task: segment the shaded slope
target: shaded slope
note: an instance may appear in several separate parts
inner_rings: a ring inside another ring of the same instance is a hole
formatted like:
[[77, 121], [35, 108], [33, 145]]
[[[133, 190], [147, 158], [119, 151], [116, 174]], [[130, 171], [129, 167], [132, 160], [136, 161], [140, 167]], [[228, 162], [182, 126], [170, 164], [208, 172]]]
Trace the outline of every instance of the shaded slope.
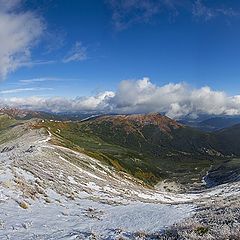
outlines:
[[[194, 120], [195, 119], [188, 119], [190, 118], [180, 120], [180, 122], [184, 124], [185, 125], [199, 129], [202, 131], [211, 132], [217, 131], [222, 129], [229, 128], [235, 125], [240, 123], [240, 116], [221, 116], [213, 117], [209, 118], [209, 116], [203, 116], [199, 118]], [[201, 118], [204, 118], [202, 121]]]
[[240, 118], [239, 116], [237, 117], [217, 117], [208, 119], [203, 121], [199, 123], [199, 127], [203, 130], [212, 131], [222, 130], [220, 129], [228, 128], [240, 123]]
[[213, 134], [213, 136], [215, 139], [215, 148], [219, 149], [224, 155], [233, 155], [240, 156], [240, 124], [239, 124], [232, 127], [218, 131]]

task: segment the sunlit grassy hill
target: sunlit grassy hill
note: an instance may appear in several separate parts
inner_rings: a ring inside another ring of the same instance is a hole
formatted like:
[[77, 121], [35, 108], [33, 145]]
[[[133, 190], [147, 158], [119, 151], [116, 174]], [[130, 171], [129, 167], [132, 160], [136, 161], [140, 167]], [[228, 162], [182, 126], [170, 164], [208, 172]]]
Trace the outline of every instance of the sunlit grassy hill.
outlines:
[[80, 150], [115, 167], [116, 169], [130, 173], [134, 176], [150, 184], [154, 184], [163, 179], [170, 179], [184, 184], [197, 182], [200, 183], [202, 178], [212, 165], [217, 165], [229, 159], [218, 149], [217, 134], [213, 135], [199, 130], [182, 125], [173, 120], [159, 114], [147, 114], [145, 115], [126, 115], [104, 116], [95, 118], [80, 122], [66, 122], [46, 121], [40, 125], [47, 127], [54, 134], [56, 142], [65, 146]]

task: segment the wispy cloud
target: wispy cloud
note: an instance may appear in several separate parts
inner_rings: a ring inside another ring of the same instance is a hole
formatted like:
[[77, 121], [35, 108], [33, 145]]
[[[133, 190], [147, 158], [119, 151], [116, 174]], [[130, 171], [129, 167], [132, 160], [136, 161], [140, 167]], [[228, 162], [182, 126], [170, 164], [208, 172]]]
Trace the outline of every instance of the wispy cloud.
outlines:
[[66, 81], [81, 80], [80, 78], [67, 78], [51, 77], [39, 77], [39, 78], [23, 79], [18, 80], [19, 83], [26, 84], [30, 84], [43, 82], [54, 81]]
[[34, 45], [38, 42], [46, 28], [46, 26], [42, 18], [34, 12], [30, 11], [25, 11], [21, 8], [22, 4], [22, 0], [0, 0], [0, 61], [0, 79], [4, 79], [9, 73], [14, 71], [20, 67], [24, 65], [24, 63], [31, 62], [31, 51]]
[[163, 1], [156, 0], [158, 1], [148, 0], [150, 1], [140, 0], [124, 0], [120, 1], [116, 0], [108, 0], [107, 2], [109, 5], [112, 11], [112, 20], [115, 28], [120, 31], [125, 29], [136, 23], [149, 22], [154, 15], [158, 14], [161, 8], [161, 2]]
[[63, 80], [59, 78], [49, 77], [41, 77], [43, 78], [39, 78], [23, 79], [19, 80], [20, 83], [29, 84], [39, 82], [54, 81]]
[[36, 61], [28, 61], [24, 62], [24, 61], [20, 63], [19, 62], [19, 67], [32, 67], [41, 65], [45, 65], [54, 64], [58, 62], [57, 60], [38, 60]]
[[30, 91], [41, 91], [50, 90], [54, 90], [51, 88], [16, 88], [14, 89], [8, 89], [0, 91], [0, 94], [10, 94], [23, 92]]
[[43, 38], [45, 45], [44, 43], [45, 50], [46, 48], [45, 52], [42, 53], [45, 54], [45, 55], [59, 50], [60, 49], [66, 44], [66, 37], [67, 33], [63, 30], [54, 28], [53, 30], [51, 27], [52, 26], [47, 27], [50, 29], [48, 32], [44, 34], [44, 40]]
[[209, 7], [206, 3], [201, 0], [186, 0], [182, 1], [172, 0], [123, 0], [106, 0], [106, 2], [110, 8], [112, 12], [112, 22], [115, 29], [119, 31], [126, 29], [130, 27], [135, 24], [144, 23], [151, 23], [155, 16], [161, 15], [168, 15], [170, 19], [175, 18], [183, 12], [185, 13], [189, 13], [195, 18], [199, 18], [206, 20], [210, 20], [220, 16], [225, 17], [234, 17], [239, 16], [239, 11], [235, 10], [228, 6], [232, 3], [227, 1], [224, 5], [217, 2], [214, 7]]
[[77, 41], [72, 48], [66, 55], [63, 59], [63, 62], [66, 63], [72, 62], [75, 61], [82, 61], [87, 59], [87, 49], [81, 42]]
[[196, 0], [193, 5], [192, 12], [193, 16], [208, 21], [214, 18], [221, 16], [230, 17], [234, 17], [239, 16], [239, 12], [227, 7], [209, 7], [205, 4], [204, 4], [202, 0]]

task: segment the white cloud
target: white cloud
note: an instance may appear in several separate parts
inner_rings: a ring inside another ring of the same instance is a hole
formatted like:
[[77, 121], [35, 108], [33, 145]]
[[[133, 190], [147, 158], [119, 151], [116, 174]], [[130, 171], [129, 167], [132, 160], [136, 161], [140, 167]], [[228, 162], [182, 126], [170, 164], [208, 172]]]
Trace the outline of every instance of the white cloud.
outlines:
[[214, 91], [208, 87], [204, 87], [197, 89], [193, 89], [184, 83], [172, 84], [171, 83], [163, 86], [157, 86], [152, 84], [148, 78], [143, 78], [145, 79], [134, 81], [123, 81], [120, 85], [114, 97], [111, 99], [110, 104], [114, 111], [125, 113], [138, 112], [163, 112], [170, 117], [177, 118], [189, 115], [195, 116], [201, 114], [211, 114], [218, 115], [223, 114], [232, 115], [236, 115], [240, 114], [240, 96], [229, 96], [225, 93], [220, 91]]
[[115, 97], [111, 99], [111, 107], [119, 112], [125, 113], [136, 112], [142, 113], [140, 112], [169, 112], [172, 107], [177, 107], [171, 104], [178, 103], [184, 101], [184, 97], [186, 93], [188, 87], [184, 84], [168, 84], [161, 87], [156, 86], [152, 84], [148, 78], [144, 78], [136, 81], [122, 81], [119, 86], [116, 92]]
[[42, 110], [56, 112], [94, 112], [117, 113], [139, 113], [158, 112], [163, 113], [172, 118], [180, 118], [186, 116], [190, 116], [195, 118], [200, 114], [223, 115], [240, 115], [240, 96], [229, 96], [225, 93], [221, 91], [215, 91], [208, 87], [203, 87], [198, 89], [194, 89], [184, 83], [179, 83], [175, 84], [171, 83], [161, 86], [153, 85], [148, 77], [137, 80], [125, 80], [120, 83], [116, 92], [108, 91], [93, 96], [85, 97], [80, 97], [72, 99], [60, 97], [47, 98], [41, 97], [17, 98], [5, 98], [0, 101], [0, 106], [19, 107], [35, 110]]
[[23, 11], [21, 8], [21, 0], [0, 0], [0, 65], [0, 78], [3, 79], [7, 76], [7, 74], [15, 70], [25, 64], [31, 62], [31, 50], [34, 45], [39, 39], [43, 32], [45, 28], [44, 24], [41, 18], [34, 13], [30, 11]]
[[37, 87], [39, 88], [20, 88], [10, 89], [2, 90], [1, 89], [0, 94], [8, 94], [17, 93], [29, 91], [41, 91], [50, 90], [54, 90], [51, 88], [41, 88]]
[[45, 98], [32, 96], [34, 97], [23, 98], [17, 97], [1, 99], [0, 105], [3, 106], [14, 107], [18, 107], [30, 109], [35, 110], [42, 110], [54, 112], [63, 112], [92, 111], [102, 111], [108, 108], [108, 102], [110, 97], [111, 99], [114, 95], [114, 93], [109, 91], [104, 92], [95, 96], [85, 97], [80, 97], [73, 99], [69, 99], [62, 97]]
[[67, 54], [64, 58], [63, 61], [64, 63], [68, 63], [74, 61], [82, 61], [87, 59], [87, 48], [83, 46], [81, 42], [77, 41], [72, 48]]

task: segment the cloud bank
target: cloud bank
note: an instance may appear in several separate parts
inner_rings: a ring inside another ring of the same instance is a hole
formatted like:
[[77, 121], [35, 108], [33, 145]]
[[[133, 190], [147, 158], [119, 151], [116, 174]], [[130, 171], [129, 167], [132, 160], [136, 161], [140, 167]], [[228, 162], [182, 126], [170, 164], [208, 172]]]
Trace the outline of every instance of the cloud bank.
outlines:
[[225, 92], [213, 90], [208, 86], [197, 89], [192, 88], [188, 85], [184, 83], [179, 83], [175, 84], [171, 83], [161, 86], [154, 85], [149, 78], [145, 78], [137, 80], [125, 80], [121, 82], [115, 92], [107, 91], [94, 96], [82, 97], [71, 99], [61, 97], [47, 98], [40, 97], [16, 98], [18, 97], [1, 99], [1, 106], [27, 108], [25, 109], [40, 110], [55, 112], [82, 112], [121, 113], [129, 114], [132, 113], [142, 113], [157, 112], [164, 113], [169, 117], [177, 119], [185, 116], [189, 116], [195, 118], [201, 114], [220, 115], [240, 115], [240, 95], [234, 96], [228, 96]]
[[42, 19], [33, 12], [29, 11], [23, 11], [21, 8], [22, 5], [21, 0], [0, 0], [0, 65], [0, 79], [4, 79], [9, 73], [26, 64], [31, 61], [31, 50], [32, 48], [43, 33], [45, 27]]

